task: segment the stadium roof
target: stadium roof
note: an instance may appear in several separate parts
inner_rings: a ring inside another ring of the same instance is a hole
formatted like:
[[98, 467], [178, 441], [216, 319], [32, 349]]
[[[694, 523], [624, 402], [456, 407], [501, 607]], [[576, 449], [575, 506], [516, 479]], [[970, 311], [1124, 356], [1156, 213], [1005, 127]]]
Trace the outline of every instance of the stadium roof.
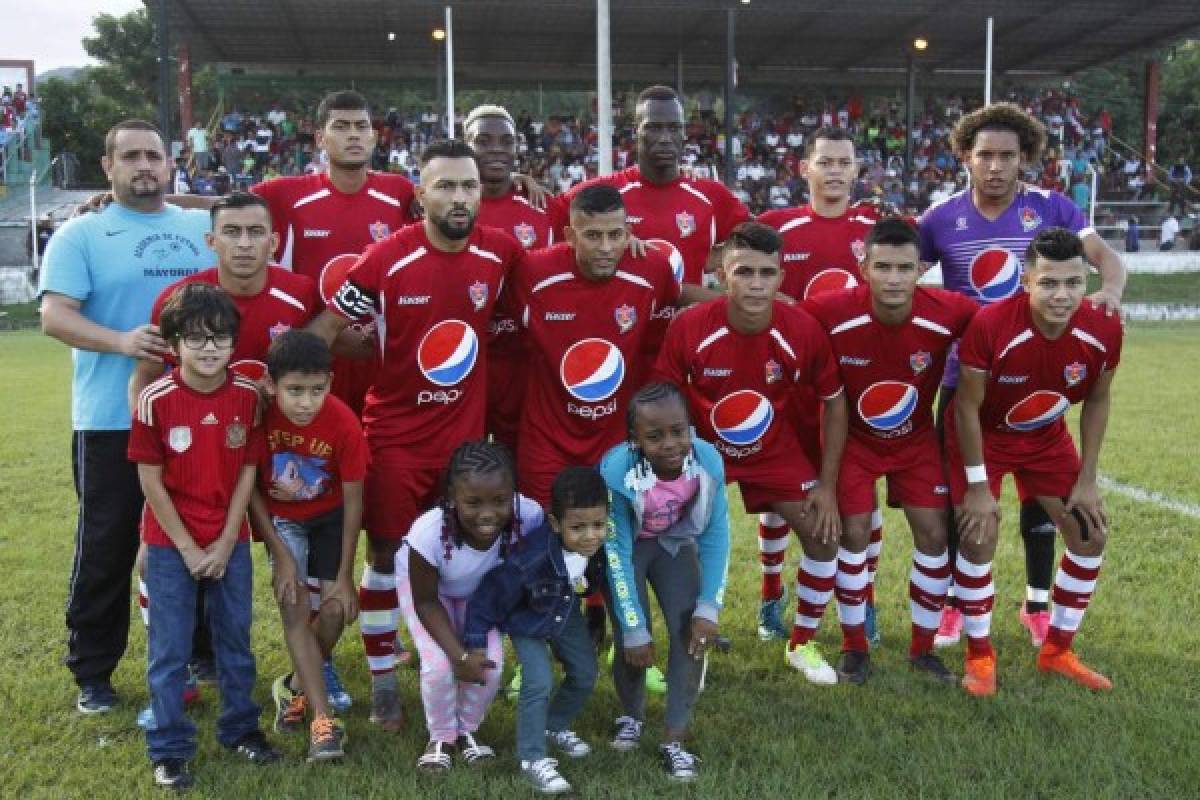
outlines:
[[[611, 0], [611, 45], [614, 82], [673, 82], [681, 53], [686, 86], [721, 84], [727, 8], [735, 8], [739, 83], [741, 87], [814, 84], [845, 85], [893, 84], [904, 79], [907, 45], [918, 35], [930, 41], [928, 51], [919, 59], [928, 81], [944, 85], [977, 85], [984, 65], [985, 19], [995, 17], [995, 78], [1028, 81], [1070, 74], [1129, 53], [1179, 40], [1200, 30], [1200, 4], [1193, 0], [1016, 0], [909, 0], [905, 2], [871, 2], [864, 0]], [[444, 2], [404, 0], [168, 0], [172, 42], [189, 41], [193, 63], [219, 63], [223, 71], [296, 76], [337, 75], [365, 79], [431, 79], [442, 48], [430, 35], [443, 24]], [[458, 86], [533, 84], [591, 86], [595, 79], [595, 2], [591, 0], [461, 0], [453, 3], [455, 71]], [[147, 7], [155, 13], [159, 0], [146, 0]]]

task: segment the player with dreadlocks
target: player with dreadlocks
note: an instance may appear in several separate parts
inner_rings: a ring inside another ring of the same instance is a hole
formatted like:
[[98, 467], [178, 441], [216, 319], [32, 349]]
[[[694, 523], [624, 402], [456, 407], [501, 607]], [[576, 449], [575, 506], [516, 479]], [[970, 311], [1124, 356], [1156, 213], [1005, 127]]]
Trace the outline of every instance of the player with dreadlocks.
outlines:
[[517, 493], [516, 471], [508, 450], [501, 445], [480, 440], [463, 442], [453, 453], [448, 464], [441, 504], [416, 519], [395, 559], [400, 609], [419, 654], [421, 694], [430, 739], [417, 767], [438, 772], [451, 767], [451, 751], [457, 746], [467, 764], [495, 756], [491, 747], [477, 743], [474, 736], [499, 686], [503, 654], [499, 631], [488, 632], [486, 651], [469, 651], [461, 645], [467, 602], [485, 574], [511, 550], [520, 546], [521, 537], [542, 525], [543, 511], [537, 503]]

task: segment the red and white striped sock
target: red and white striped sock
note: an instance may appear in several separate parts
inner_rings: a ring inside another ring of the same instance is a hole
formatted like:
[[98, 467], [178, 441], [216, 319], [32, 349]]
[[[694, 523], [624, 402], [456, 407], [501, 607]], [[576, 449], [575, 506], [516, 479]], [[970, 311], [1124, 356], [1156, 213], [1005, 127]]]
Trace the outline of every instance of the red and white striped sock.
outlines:
[[364, 569], [359, 592], [360, 614], [360, 631], [369, 668], [373, 677], [394, 673], [396, 663], [395, 646], [398, 618], [398, 600], [394, 573], [378, 573], [368, 564]]
[[1103, 556], [1081, 556], [1066, 550], [1063, 555], [1056, 575], [1053, 590], [1053, 604], [1046, 644], [1069, 650], [1093, 595]]
[[835, 586], [838, 615], [843, 635], [843, 652], [866, 652], [870, 649], [865, 634], [866, 592], [868, 584], [867, 557], [866, 551], [855, 553], [839, 548]]
[[790, 529], [782, 517], [773, 513], [764, 513], [759, 515], [759, 526], [758, 539], [761, 570], [761, 600], [766, 601], [775, 600], [781, 596], [783, 590], [782, 579]]
[[792, 631], [789, 642], [789, 649], [808, 643], [814, 637], [822, 616], [834, 590], [838, 563], [836, 559], [825, 561], [818, 561], [810, 558], [806, 555], [802, 559], [797, 572], [796, 594], [797, 608]]
[[912, 623], [912, 638], [910, 648], [910, 657], [915, 658], [932, 651], [947, 593], [952, 579], [947, 551], [934, 555], [926, 555], [914, 549], [909, 588], [910, 608]]
[[148, 598], [148, 590], [147, 585], [143, 579], [139, 577], [138, 582], [138, 603], [140, 612], [144, 626], [148, 627], [149, 623]]
[[954, 588], [963, 617], [963, 630], [967, 637], [968, 657], [995, 656], [990, 641], [990, 629], [992, 610], [994, 602], [994, 588], [990, 562], [979, 564], [971, 563], [961, 552], [957, 555], [954, 571]]
[[310, 611], [310, 622], [314, 621], [317, 617], [319, 613], [321, 605], [321, 586], [320, 579], [310, 576], [306, 576], [305, 581], [308, 591], [308, 595]]
[[866, 602], [871, 605], [875, 605], [875, 578], [883, 544], [883, 516], [881, 510], [877, 507], [872, 511], [870, 523], [871, 527], [870, 538], [866, 552], [866, 563], [868, 578], [868, 583], [866, 593]]

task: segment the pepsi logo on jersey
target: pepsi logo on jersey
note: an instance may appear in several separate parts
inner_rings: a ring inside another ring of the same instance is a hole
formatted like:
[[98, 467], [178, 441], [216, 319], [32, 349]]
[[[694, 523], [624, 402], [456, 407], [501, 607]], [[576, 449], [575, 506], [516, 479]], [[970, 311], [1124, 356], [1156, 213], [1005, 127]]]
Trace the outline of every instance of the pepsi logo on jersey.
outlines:
[[1021, 272], [1021, 264], [1016, 255], [1003, 248], [989, 248], [978, 254], [971, 263], [969, 270], [970, 283], [977, 296], [985, 303], [995, 302], [1011, 296], [1017, 292], [1020, 286]]
[[815, 275], [806, 286], [804, 292], [804, 298], [812, 297], [829, 292], [856, 287], [858, 282], [854, 275], [845, 270], [835, 268], [823, 270]]
[[[452, 387], [462, 382], [472, 372], [478, 353], [478, 340], [473, 328], [460, 320], [445, 320], [433, 326], [424, 336], [418, 346], [417, 359], [419, 368], [427, 380], [440, 387]], [[428, 402], [453, 403], [462, 395], [460, 389], [450, 392], [437, 392], [423, 391], [419, 394], [418, 403]]]
[[616, 413], [616, 399], [604, 404], [620, 388], [625, 372], [624, 358], [620, 350], [612, 343], [598, 338], [588, 338], [575, 343], [563, 355], [560, 365], [560, 378], [563, 386], [571, 396], [582, 403], [591, 405], [579, 405], [568, 402], [568, 413], [590, 419], [596, 419]]
[[745, 389], [730, 393], [717, 402], [710, 411], [710, 422], [720, 440], [716, 444], [723, 452], [732, 457], [742, 458], [762, 449], [762, 439], [773, 423], [774, 410], [768, 399], [756, 391]]
[[866, 424], [876, 431], [892, 433], [908, 423], [918, 405], [919, 393], [915, 387], [904, 382], [886, 380], [874, 383], [861, 393], [857, 403], [857, 409], [860, 416]]
[[1066, 413], [1070, 405], [1069, 400], [1060, 393], [1047, 390], [1039, 390], [1029, 395], [1012, 407], [1007, 414], [1005, 420], [1010, 429], [1022, 432], [1028, 432], [1052, 425]]

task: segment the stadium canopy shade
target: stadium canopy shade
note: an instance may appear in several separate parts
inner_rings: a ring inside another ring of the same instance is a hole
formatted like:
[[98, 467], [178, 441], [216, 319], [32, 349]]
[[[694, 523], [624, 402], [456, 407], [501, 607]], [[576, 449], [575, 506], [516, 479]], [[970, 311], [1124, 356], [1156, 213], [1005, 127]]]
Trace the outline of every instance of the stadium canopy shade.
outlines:
[[[926, 85], [982, 86], [986, 17], [995, 19], [995, 79], [1000, 82], [1035, 82], [1062, 77], [1126, 54], [1179, 40], [1200, 29], [1200, 3], [1195, 0], [1006, 0], [997, 3], [968, 0], [907, 0], [901, 3], [860, 0], [611, 0], [613, 83], [675, 82], [677, 66], [682, 62], [685, 86], [721, 85], [727, 8], [735, 8], [739, 87], [819, 85], [896, 85], [904, 82], [908, 46], [916, 36], [927, 39], [930, 47], [917, 60]], [[167, 0], [172, 48], [186, 40], [193, 64], [217, 64], [223, 73], [395, 80], [432, 79], [443, 46], [431, 36], [442, 25], [445, 2], [401, 0]], [[588, 87], [595, 83], [595, 3], [588, 0], [461, 0], [453, 5], [456, 84], [461, 87], [533, 85]], [[149, 10], [156, 14], [160, 0], [145, 0]]]

